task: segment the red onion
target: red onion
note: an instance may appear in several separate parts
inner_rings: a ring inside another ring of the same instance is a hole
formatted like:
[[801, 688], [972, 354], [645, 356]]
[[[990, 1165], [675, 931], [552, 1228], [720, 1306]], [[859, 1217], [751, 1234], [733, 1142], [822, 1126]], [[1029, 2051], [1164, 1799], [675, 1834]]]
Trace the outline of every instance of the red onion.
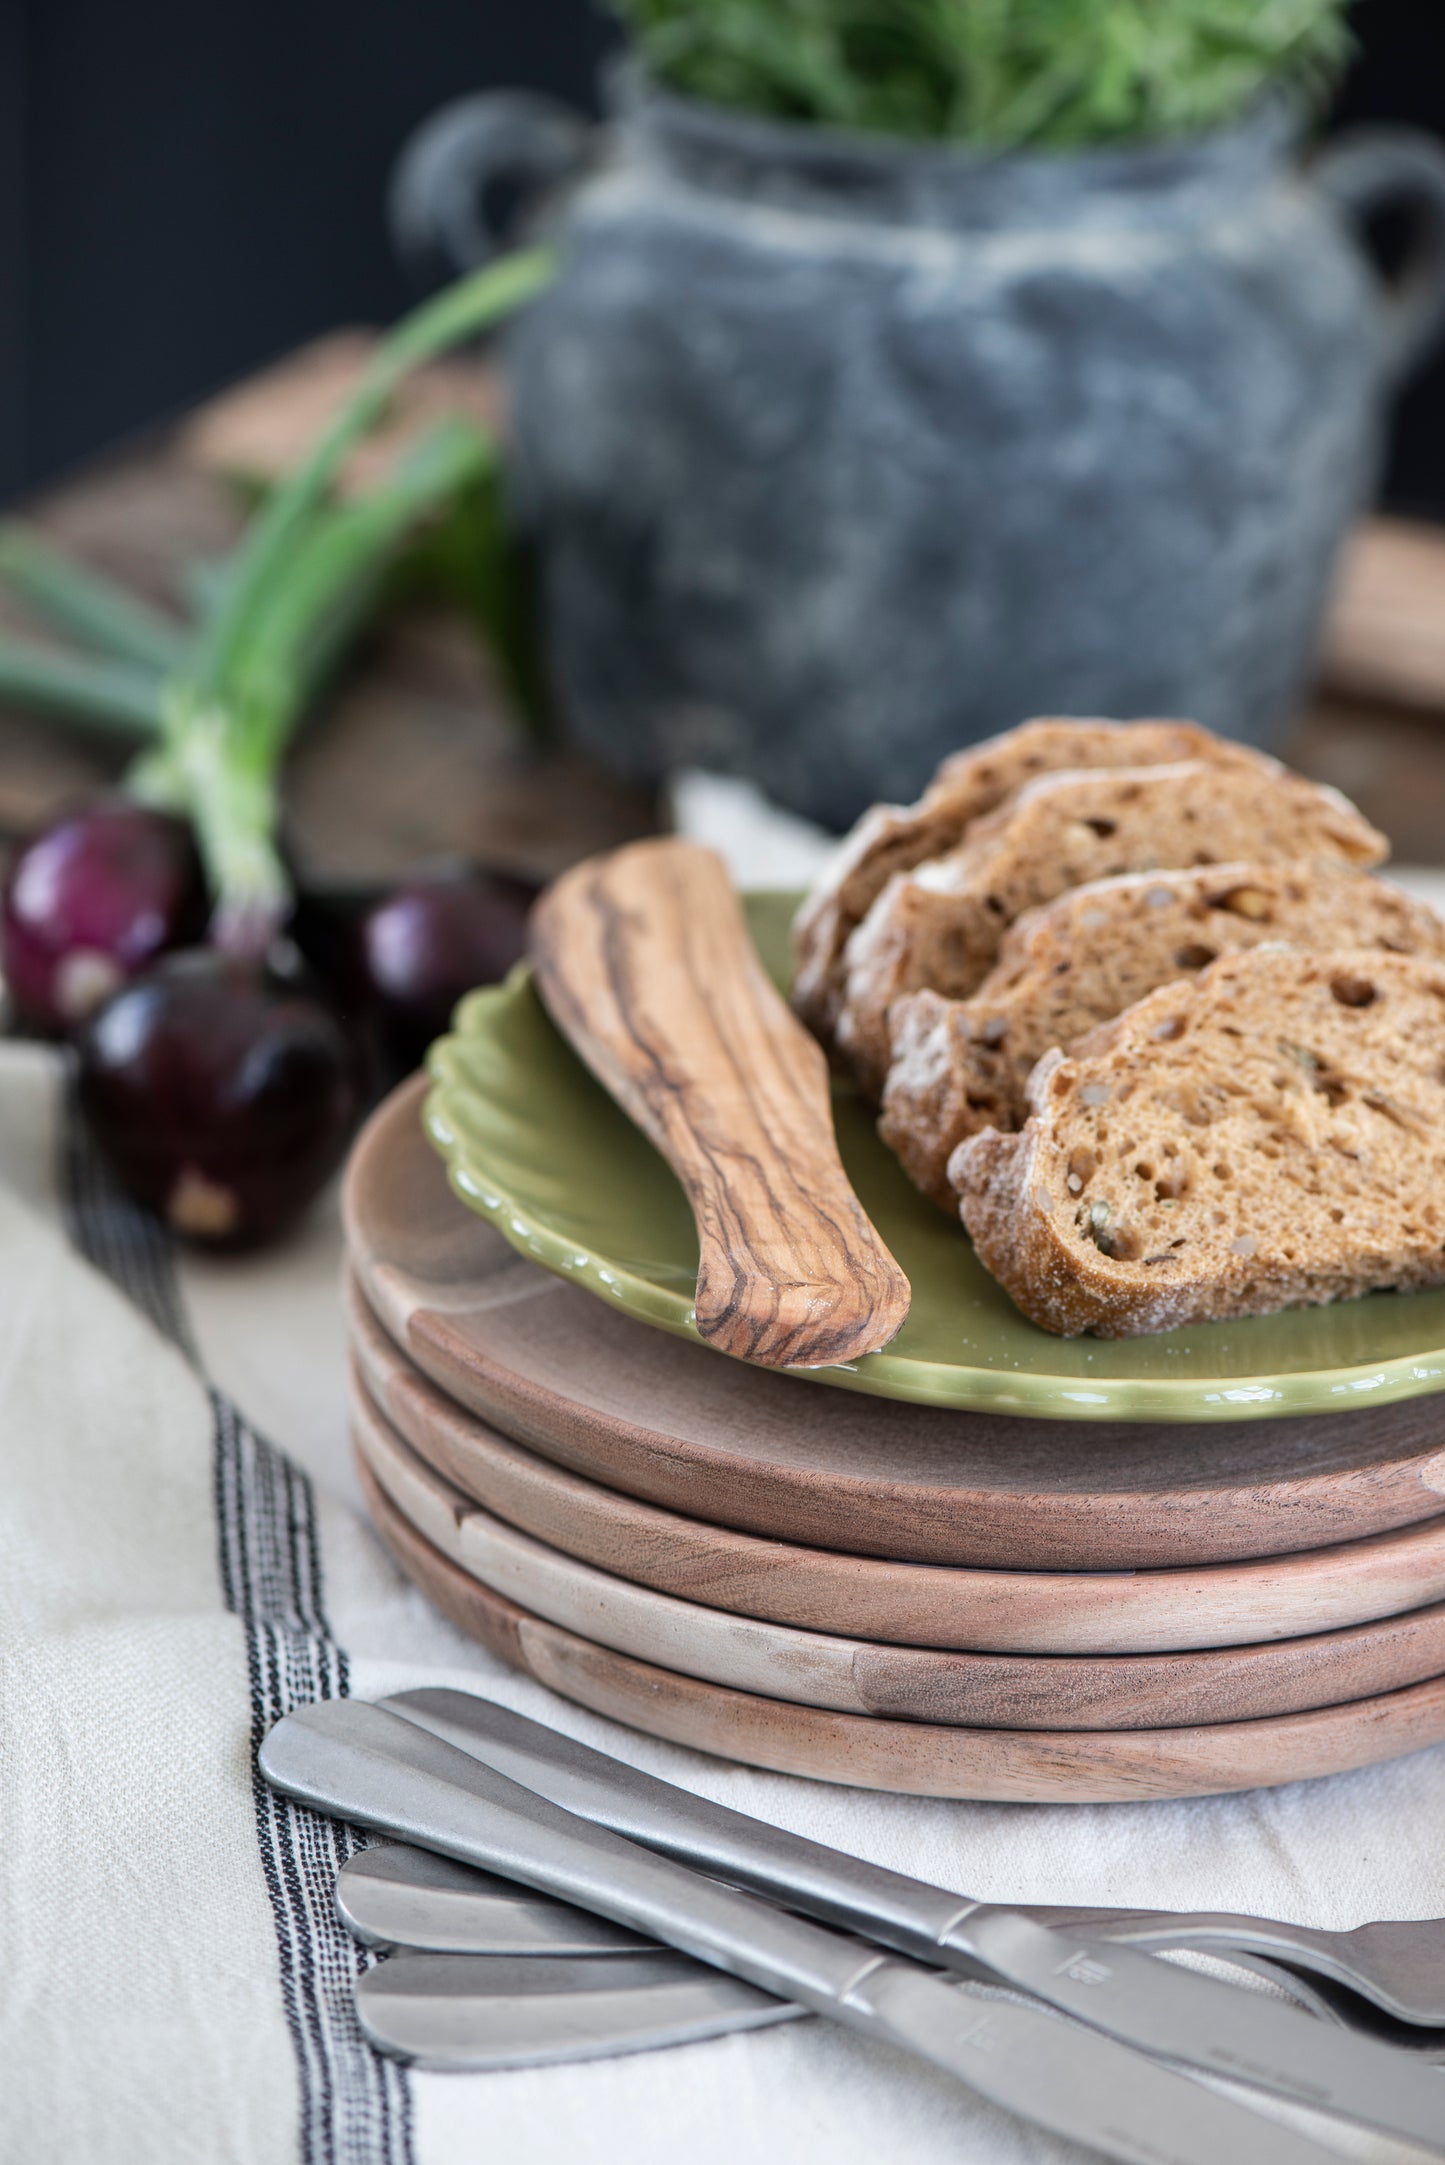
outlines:
[[0, 954], [17, 1018], [30, 1029], [52, 1037], [67, 1034], [164, 951], [194, 941], [204, 930], [207, 905], [199, 858], [188, 827], [181, 819], [120, 798], [103, 798], [60, 819], [20, 850], [0, 896]]

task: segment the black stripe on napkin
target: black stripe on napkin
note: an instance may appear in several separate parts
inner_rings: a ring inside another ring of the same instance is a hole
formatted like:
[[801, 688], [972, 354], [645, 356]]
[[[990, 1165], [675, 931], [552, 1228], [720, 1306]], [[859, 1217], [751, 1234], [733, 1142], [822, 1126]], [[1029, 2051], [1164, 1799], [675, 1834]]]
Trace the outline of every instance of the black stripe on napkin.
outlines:
[[[405, 2070], [369, 2047], [355, 2019], [354, 1980], [374, 1959], [340, 1926], [333, 1903], [340, 1866], [366, 1842], [356, 1831], [281, 1799], [254, 1771], [255, 1752], [272, 1724], [291, 1708], [349, 1693], [347, 1659], [326, 1618], [315, 1495], [309, 1477], [249, 1427], [233, 1404], [212, 1388], [214, 1486], [220, 1569], [226, 1604], [244, 1626], [250, 1689], [254, 1808], [260, 1857], [276, 1926], [283, 2009], [296, 2051], [301, 2105], [301, 2165], [413, 2165], [411, 2097]], [[169, 1238], [160, 1222], [124, 1196], [94, 1149], [67, 1088], [63, 1130], [62, 1190], [73, 1243], [200, 1369], [196, 1343], [186, 1316]]]

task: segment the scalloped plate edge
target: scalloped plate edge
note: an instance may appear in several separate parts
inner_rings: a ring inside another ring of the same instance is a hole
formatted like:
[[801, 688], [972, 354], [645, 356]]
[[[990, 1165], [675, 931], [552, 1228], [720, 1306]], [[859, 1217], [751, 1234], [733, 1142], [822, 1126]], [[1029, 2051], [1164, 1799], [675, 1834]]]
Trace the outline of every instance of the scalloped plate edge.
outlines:
[[[1087, 1386], [1070, 1376], [1030, 1370], [1026, 1376], [961, 1364], [930, 1363], [881, 1351], [854, 1363], [784, 1372], [811, 1381], [866, 1394], [945, 1408], [1086, 1421], [1112, 1420], [1237, 1421], [1392, 1403], [1445, 1390], [1444, 1346], [1438, 1352], [1336, 1369], [1213, 1381], [1112, 1378]], [[634, 1317], [701, 1345], [691, 1301], [562, 1236], [526, 1210], [503, 1181], [467, 1162], [468, 1146], [446, 1114], [448, 1090], [443, 1039], [432, 1055], [432, 1083], [421, 1115], [427, 1134], [446, 1164], [449, 1184], [462, 1202], [492, 1223], [520, 1254]], [[527, 970], [523, 963], [499, 993]]]

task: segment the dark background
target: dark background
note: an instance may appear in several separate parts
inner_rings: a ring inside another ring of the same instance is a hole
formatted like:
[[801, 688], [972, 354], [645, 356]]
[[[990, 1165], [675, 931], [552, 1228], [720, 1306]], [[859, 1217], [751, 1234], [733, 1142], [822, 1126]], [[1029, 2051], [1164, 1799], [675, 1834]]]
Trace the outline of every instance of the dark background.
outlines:
[[[507, 83], [539, 87], [590, 107], [597, 64], [617, 33], [588, 0], [141, 0], [0, 0], [0, 498], [32, 485], [336, 323], [386, 320], [411, 297], [391, 257], [381, 217], [387, 171], [405, 134], [439, 102], [471, 89]], [[1360, 52], [1330, 125], [1371, 118], [1411, 121], [1445, 134], [1445, 72], [1438, 63], [1439, 13], [1421, 0], [1360, 0], [1354, 18]], [[1399, 412], [1386, 496], [1396, 508], [1445, 516], [1445, 358], [1409, 392]]]

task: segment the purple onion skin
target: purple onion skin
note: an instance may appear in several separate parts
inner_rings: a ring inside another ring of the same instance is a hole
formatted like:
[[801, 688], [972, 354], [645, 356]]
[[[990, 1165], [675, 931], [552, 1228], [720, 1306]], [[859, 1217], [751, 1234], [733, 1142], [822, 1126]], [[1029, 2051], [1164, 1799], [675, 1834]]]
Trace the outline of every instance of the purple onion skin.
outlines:
[[472, 988], [501, 980], [525, 951], [528, 915], [538, 889], [522, 881], [490, 874], [419, 879], [401, 886], [365, 914], [358, 930], [357, 957], [358, 995], [376, 1021], [385, 1066], [395, 1075], [419, 1065], [430, 1043], [448, 1029], [456, 1003]]
[[80, 1103], [98, 1142], [123, 1184], [183, 1237], [214, 1249], [239, 1249], [269, 1240], [302, 1214], [340, 1162], [360, 1108], [351, 1048], [331, 1009], [255, 965], [206, 948], [168, 955], [106, 1005], [78, 1035]]
[[66, 1036], [163, 952], [199, 939], [206, 928], [207, 900], [200, 862], [190, 831], [181, 819], [117, 798], [103, 798], [62, 818], [20, 850], [0, 895], [0, 953], [17, 1020], [33, 1032], [52, 1037]]

